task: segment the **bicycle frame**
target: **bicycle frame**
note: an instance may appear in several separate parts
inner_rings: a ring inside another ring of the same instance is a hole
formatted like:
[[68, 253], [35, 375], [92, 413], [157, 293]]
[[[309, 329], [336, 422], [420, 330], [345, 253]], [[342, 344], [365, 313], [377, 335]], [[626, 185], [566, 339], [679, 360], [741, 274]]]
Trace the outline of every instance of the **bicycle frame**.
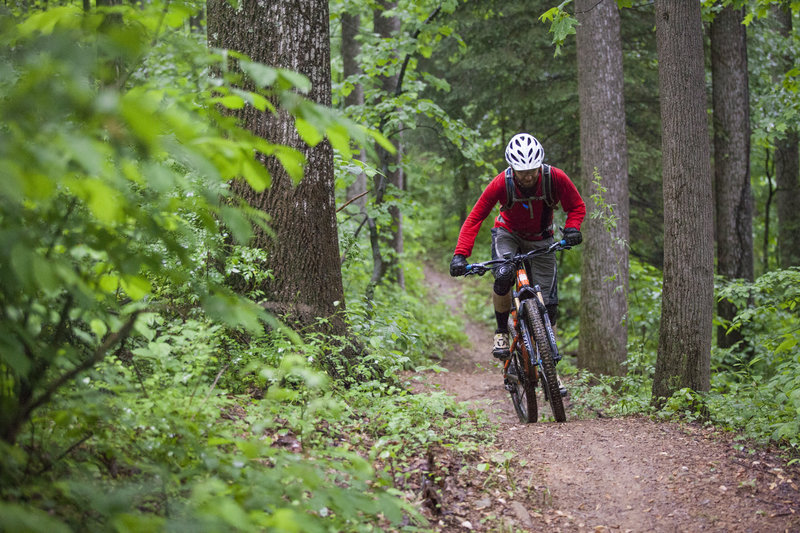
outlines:
[[[528, 340], [524, 339], [522, 333], [522, 329], [519, 325], [521, 302], [526, 297], [537, 296], [537, 294], [530, 284], [525, 263], [523, 260], [518, 266], [516, 273], [516, 278], [515, 289], [512, 295], [511, 319], [513, 324], [513, 329], [514, 335], [511, 341], [510, 351], [513, 353], [518, 343], [522, 342], [521, 350], [524, 356], [525, 364], [533, 364], [533, 371], [538, 381], [538, 367], [536, 359], [539, 359], [534, 357], [535, 349]], [[507, 374], [511, 359], [504, 361], [504, 374]]]

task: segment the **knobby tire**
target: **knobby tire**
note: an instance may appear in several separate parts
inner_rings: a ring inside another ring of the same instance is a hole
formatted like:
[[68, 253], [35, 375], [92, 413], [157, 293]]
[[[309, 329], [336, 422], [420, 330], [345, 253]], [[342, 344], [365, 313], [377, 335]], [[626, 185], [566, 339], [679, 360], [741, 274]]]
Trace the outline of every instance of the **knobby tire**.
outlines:
[[531, 300], [524, 301], [526, 321], [529, 321], [531, 331], [538, 350], [541, 361], [541, 367], [540, 378], [542, 382], [542, 387], [556, 422], [566, 422], [566, 415], [558, 384], [555, 363], [542, 317], [535, 302]]
[[[511, 399], [520, 422], [525, 423], [535, 423], [538, 419], [538, 408], [535, 388], [536, 384], [534, 367], [530, 360], [530, 337], [523, 321], [518, 324], [519, 331], [515, 334], [517, 338], [508, 369], [516, 371], [517, 381], [512, 381]], [[515, 332], [514, 324], [509, 317], [509, 331]], [[524, 345], [528, 350], [522, 350]]]

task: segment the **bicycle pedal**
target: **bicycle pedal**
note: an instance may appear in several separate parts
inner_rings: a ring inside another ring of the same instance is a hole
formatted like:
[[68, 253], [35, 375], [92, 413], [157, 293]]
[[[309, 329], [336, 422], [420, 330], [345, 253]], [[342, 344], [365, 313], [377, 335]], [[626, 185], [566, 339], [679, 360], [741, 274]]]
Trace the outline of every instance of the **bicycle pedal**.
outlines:
[[509, 392], [513, 392], [515, 388], [513, 384], [512, 384], [507, 380], [504, 381], [504, 386], [505, 390]]

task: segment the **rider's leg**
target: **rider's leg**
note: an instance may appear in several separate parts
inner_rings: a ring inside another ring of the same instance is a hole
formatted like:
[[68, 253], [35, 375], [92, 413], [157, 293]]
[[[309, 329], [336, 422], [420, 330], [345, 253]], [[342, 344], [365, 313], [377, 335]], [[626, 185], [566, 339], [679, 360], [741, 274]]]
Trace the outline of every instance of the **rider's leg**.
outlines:
[[[511, 288], [514, 282], [515, 273], [513, 267], [506, 265], [501, 265], [493, 270], [495, 281], [492, 294], [492, 298], [497, 327], [495, 333], [492, 354], [499, 359], [507, 359], [510, 355], [508, 336], [508, 320], [511, 308]], [[518, 251], [518, 243], [514, 236], [502, 228], [492, 228], [492, 259], [503, 257], [508, 253], [513, 254]]]
[[492, 298], [494, 308], [498, 331], [508, 331], [508, 320], [511, 308], [511, 291], [509, 290], [503, 295], [496, 294], [493, 289]]
[[493, 356], [498, 359], [504, 360], [510, 358], [510, 347], [508, 337], [508, 321], [511, 306], [510, 302], [511, 298], [511, 292], [509, 289], [505, 295], [498, 295], [493, 291], [492, 297], [495, 310], [495, 314], [497, 325], [494, 337], [492, 352]]

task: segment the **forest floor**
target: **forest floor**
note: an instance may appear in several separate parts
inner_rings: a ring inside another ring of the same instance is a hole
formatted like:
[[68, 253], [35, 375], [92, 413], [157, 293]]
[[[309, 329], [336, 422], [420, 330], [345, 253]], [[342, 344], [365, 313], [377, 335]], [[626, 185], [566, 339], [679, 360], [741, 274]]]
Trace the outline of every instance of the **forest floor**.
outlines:
[[[437, 388], [485, 410], [499, 429], [496, 444], [465, 456], [446, 450], [431, 451], [426, 462], [433, 474], [421, 489], [423, 506], [433, 530], [446, 532], [465, 531], [604, 531], [665, 532], [682, 531], [767, 532], [800, 531], [800, 469], [797, 464], [789, 466], [774, 452], [734, 447], [734, 434], [696, 424], [658, 422], [646, 417], [579, 419], [571, 417], [567, 398], [567, 423], [520, 424], [503, 384], [499, 367], [490, 354], [492, 331], [465, 318], [471, 347], [457, 347], [445, 354], [441, 364], [448, 372], [426, 373], [415, 387], [418, 393]], [[461, 308], [458, 280], [428, 268], [425, 276], [430, 287], [448, 301], [457, 314]]]

